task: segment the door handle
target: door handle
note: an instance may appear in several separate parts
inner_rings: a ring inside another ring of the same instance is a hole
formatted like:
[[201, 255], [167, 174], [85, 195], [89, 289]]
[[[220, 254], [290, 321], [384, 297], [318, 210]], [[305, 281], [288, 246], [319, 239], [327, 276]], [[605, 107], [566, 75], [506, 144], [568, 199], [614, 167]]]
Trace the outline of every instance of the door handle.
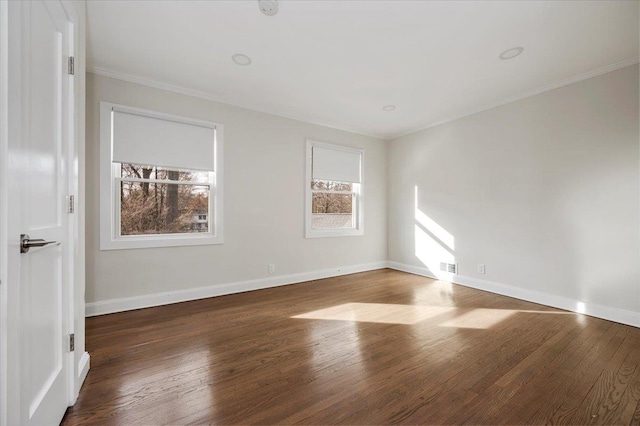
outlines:
[[30, 239], [29, 234], [21, 234], [20, 241], [20, 253], [28, 253], [31, 247], [41, 247], [53, 244], [58, 245], [61, 243], [54, 241], [48, 241], [41, 239]]

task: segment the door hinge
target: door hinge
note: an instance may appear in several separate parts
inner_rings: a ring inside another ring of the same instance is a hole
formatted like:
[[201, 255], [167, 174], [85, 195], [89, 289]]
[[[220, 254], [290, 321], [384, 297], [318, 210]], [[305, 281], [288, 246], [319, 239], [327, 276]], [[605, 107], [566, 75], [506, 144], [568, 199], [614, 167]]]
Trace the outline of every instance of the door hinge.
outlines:
[[69, 346], [69, 351], [72, 352], [75, 350], [75, 335], [73, 332], [71, 335], [70, 333]]
[[68, 198], [68, 213], [74, 213], [75, 209], [74, 195], [70, 195]]
[[70, 56], [68, 60], [68, 74], [73, 75], [74, 75], [74, 57], [72, 56]]

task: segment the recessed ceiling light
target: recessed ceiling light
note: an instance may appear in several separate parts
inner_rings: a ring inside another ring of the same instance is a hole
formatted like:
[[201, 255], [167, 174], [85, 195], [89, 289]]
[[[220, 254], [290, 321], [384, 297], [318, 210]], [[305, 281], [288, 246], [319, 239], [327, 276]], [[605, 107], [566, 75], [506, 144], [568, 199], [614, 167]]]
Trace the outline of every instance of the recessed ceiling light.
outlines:
[[268, 16], [273, 16], [277, 14], [278, 12], [278, 8], [279, 6], [277, 0], [260, 0], [258, 1], [259, 5], [259, 8], [262, 13]]
[[232, 60], [237, 64], [243, 66], [247, 66], [251, 64], [252, 62], [251, 58], [244, 54], [235, 54], [232, 56]]
[[394, 111], [396, 108], [396, 106], [394, 105], [386, 105], [382, 107], [383, 111], [390, 112], [390, 111]]
[[507, 50], [503, 52], [498, 57], [502, 60], [507, 60], [512, 59], [522, 54], [525, 48], [521, 47], [515, 47]]

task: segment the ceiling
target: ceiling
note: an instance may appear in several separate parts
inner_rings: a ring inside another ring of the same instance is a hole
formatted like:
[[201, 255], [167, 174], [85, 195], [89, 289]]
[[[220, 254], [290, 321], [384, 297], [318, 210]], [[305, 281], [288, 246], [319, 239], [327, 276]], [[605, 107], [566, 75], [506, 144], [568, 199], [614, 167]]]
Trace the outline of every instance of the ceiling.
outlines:
[[[278, 15], [269, 17], [260, 12], [257, 1], [108, 1], [88, 0], [88, 67], [96, 72], [185, 89], [221, 102], [388, 139], [585, 77], [637, 62], [639, 47], [639, 3], [635, 1], [307, 1], [280, 1]], [[499, 60], [500, 53], [517, 45], [524, 47], [524, 54], [510, 60]], [[251, 66], [239, 66], [230, 59], [237, 52], [251, 57]], [[394, 112], [383, 111], [383, 105], [396, 105]]]

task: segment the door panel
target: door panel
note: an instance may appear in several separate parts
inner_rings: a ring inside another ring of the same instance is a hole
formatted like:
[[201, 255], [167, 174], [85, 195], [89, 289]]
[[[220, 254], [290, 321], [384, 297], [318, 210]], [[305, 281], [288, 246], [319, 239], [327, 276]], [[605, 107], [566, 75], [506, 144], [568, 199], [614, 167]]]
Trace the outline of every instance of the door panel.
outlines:
[[21, 83], [20, 87], [21, 137], [9, 141], [9, 151], [21, 166], [11, 169], [13, 187], [9, 194], [9, 204], [20, 208], [20, 214], [10, 216], [8, 227], [9, 231], [29, 235], [31, 239], [42, 239], [59, 243], [31, 249], [19, 255], [19, 307], [16, 318], [20, 332], [19, 373], [20, 404], [19, 423], [26, 425], [59, 425], [69, 403], [71, 353], [68, 346], [70, 297], [69, 268], [69, 216], [65, 209], [69, 182], [68, 177], [69, 139], [72, 116], [70, 112], [71, 78], [65, 70], [69, 54], [72, 27], [60, 1], [33, 0], [20, 2], [9, 2], [11, 7], [21, 7]]
[[62, 77], [64, 52], [63, 47], [64, 17], [56, 16], [55, 3], [51, 5], [39, 1], [31, 3], [31, 14], [29, 83], [30, 91], [30, 133], [28, 151], [29, 170], [35, 170], [39, 172], [27, 175], [32, 181], [28, 188], [26, 204], [29, 217], [29, 225], [31, 229], [43, 229], [61, 225], [61, 217], [62, 183], [60, 177], [63, 165], [62, 158]]
[[66, 409], [66, 379], [63, 375], [63, 349], [64, 339], [61, 321], [57, 319], [62, 317], [62, 249], [59, 245], [44, 249], [30, 250], [29, 259], [23, 272], [25, 282], [29, 283], [29, 293], [26, 305], [38, 308], [31, 313], [29, 326], [30, 332], [29, 343], [30, 363], [30, 387], [28, 397], [30, 418], [36, 413], [43, 399], [50, 392], [59, 392], [65, 403], [61, 406]]

